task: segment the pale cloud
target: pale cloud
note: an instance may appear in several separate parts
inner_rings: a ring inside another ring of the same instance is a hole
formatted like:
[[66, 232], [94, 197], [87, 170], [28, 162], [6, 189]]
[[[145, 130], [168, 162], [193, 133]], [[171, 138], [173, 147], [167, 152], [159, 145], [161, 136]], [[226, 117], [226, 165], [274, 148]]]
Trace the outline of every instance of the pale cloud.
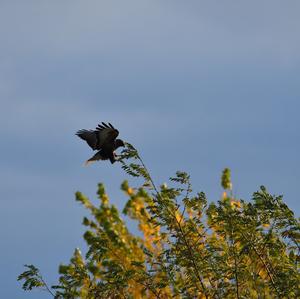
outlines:
[[0, 17], [0, 34], [2, 38], [2, 52], [8, 57], [16, 56], [20, 59], [28, 55], [60, 57], [76, 57], [78, 63], [87, 56], [117, 59], [116, 64], [148, 59], [149, 64], [157, 61], [183, 64], [209, 60], [210, 64], [214, 62], [229, 61], [233, 63], [252, 62], [278, 64], [284, 67], [299, 64], [300, 50], [300, 39], [299, 35], [300, 21], [298, 15], [300, 5], [298, 1], [291, 1], [287, 4], [280, 1], [256, 1], [246, 2], [228, 1], [224, 2], [216, 1], [191, 1], [187, 4], [180, 1], [91, 1], [87, 3], [80, 1], [48, 2], [37, 2], [28, 1], [17, 4], [12, 1], [1, 4]]

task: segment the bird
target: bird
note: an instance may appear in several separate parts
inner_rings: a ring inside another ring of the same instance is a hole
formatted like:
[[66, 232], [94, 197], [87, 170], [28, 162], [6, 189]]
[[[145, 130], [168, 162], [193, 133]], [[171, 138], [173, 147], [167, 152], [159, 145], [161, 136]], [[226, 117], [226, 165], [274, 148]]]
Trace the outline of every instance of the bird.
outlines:
[[87, 142], [87, 143], [94, 151], [98, 150], [96, 154], [86, 161], [85, 164], [86, 165], [99, 160], [110, 160], [111, 164], [117, 161], [116, 157], [115, 150], [120, 147], [125, 147], [124, 141], [120, 139], [116, 139], [119, 134], [119, 131], [113, 127], [114, 126], [110, 123], [107, 124], [103, 122], [97, 126], [95, 130], [90, 130], [82, 129], [76, 132], [75, 136], [76, 135]]

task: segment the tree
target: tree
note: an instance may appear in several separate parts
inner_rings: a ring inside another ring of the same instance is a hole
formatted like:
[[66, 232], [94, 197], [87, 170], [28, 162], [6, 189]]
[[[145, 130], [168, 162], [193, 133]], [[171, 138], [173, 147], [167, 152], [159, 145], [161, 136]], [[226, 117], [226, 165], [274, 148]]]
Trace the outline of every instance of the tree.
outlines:
[[300, 250], [300, 223], [293, 213], [283, 201], [282, 196], [271, 196], [264, 186], [254, 193], [251, 202], [236, 199], [233, 195], [229, 168], [223, 171], [221, 182], [224, 192], [220, 200], [209, 204], [204, 193], [193, 193], [189, 175], [184, 172], [177, 172], [175, 177], [170, 178], [170, 186], [164, 184], [157, 188], [136, 149], [128, 143], [120, 161], [124, 170], [131, 176], [143, 178], [143, 185], [137, 188], [129, 187], [127, 180], [122, 183], [121, 188], [129, 198], [122, 213], [137, 222], [142, 237], [131, 234], [118, 210], [110, 201], [103, 184], [99, 184], [97, 193], [100, 203], [94, 204], [80, 192], [76, 192], [76, 198], [90, 213], [90, 217], [82, 220], [87, 229], [83, 237], [88, 245], [88, 250], [84, 257], [77, 248], [68, 264], [59, 266], [59, 283], [51, 288], [47, 285], [37, 268], [32, 265], [26, 265], [27, 270], [17, 278], [24, 281], [23, 289], [44, 288], [55, 298], [207, 298], [300, 298], [300, 274], [299, 270]]

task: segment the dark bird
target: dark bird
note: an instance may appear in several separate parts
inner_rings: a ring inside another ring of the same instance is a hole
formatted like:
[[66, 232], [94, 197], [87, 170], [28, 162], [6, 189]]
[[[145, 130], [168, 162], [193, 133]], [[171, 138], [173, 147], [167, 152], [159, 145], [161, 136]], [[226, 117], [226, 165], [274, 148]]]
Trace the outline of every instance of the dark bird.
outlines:
[[87, 130], [83, 129], [78, 131], [76, 135], [87, 142], [90, 147], [94, 150], [98, 150], [98, 152], [92, 157], [86, 161], [86, 165], [95, 161], [102, 160], [110, 160], [111, 163], [113, 163], [117, 160], [116, 157], [115, 151], [118, 147], [125, 146], [124, 142], [120, 139], [116, 139], [119, 134], [119, 131], [113, 127], [109, 122], [107, 126], [107, 124], [103, 122], [99, 124], [95, 130]]

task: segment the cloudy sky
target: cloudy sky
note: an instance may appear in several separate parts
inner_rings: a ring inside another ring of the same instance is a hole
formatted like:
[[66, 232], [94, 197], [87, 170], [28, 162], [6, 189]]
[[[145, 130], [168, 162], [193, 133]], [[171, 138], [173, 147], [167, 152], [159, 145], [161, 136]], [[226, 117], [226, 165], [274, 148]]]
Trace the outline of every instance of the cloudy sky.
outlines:
[[92, 154], [88, 146], [73, 135], [80, 128], [93, 128], [101, 121], [109, 121], [119, 128], [121, 137], [137, 147], [151, 171], [156, 182], [163, 183], [177, 170], [185, 170], [191, 174], [195, 191], [205, 191], [210, 200], [218, 200], [221, 193], [219, 181], [222, 168], [231, 167], [235, 196], [247, 199], [263, 184], [274, 194], [283, 194], [286, 202], [299, 217], [300, 139], [299, 113], [300, 109], [300, 1], [198, 1], [161, 0], [59, 1], [29, 1], [0, 0], [0, 125], [1, 141], [0, 173], [1, 187], [0, 230], [1, 244], [0, 248], [1, 294], [5, 299], [26, 298], [50, 298], [45, 292], [24, 293], [15, 278], [23, 269], [22, 264], [32, 263], [39, 267], [50, 285], [56, 283], [58, 264], [68, 261], [75, 247], [83, 248], [81, 219], [86, 213], [74, 200], [74, 192], [79, 190], [94, 199], [98, 181], [105, 182], [112, 202], [122, 208], [127, 198], [118, 190], [122, 180], [127, 178], [118, 164], [99, 163], [86, 168], [81, 165]]

